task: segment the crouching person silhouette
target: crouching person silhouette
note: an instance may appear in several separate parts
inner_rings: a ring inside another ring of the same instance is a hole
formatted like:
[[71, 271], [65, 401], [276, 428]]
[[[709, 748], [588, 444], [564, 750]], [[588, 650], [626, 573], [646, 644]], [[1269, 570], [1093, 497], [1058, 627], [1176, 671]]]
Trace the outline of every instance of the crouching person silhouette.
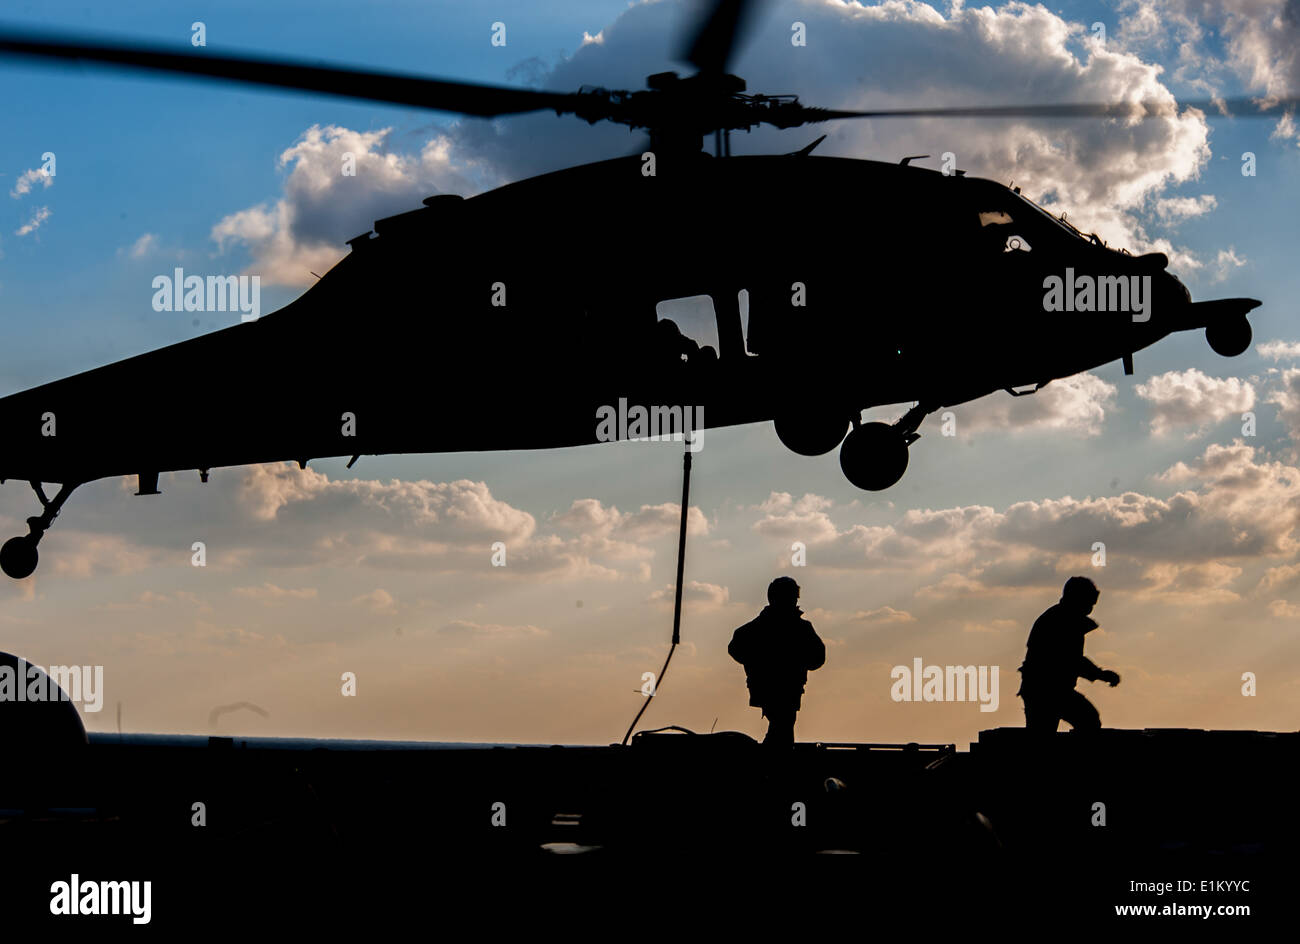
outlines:
[[825, 663], [825, 645], [797, 606], [800, 588], [792, 577], [779, 577], [770, 584], [767, 593], [769, 603], [754, 620], [736, 630], [728, 647], [728, 654], [743, 666], [746, 672], [751, 706], [759, 707], [768, 721], [768, 729], [763, 744], [773, 747], [792, 747], [794, 740], [794, 725], [809, 671], [819, 668]]
[[1099, 713], [1084, 695], [1074, 689], [1079, 677], [1094, 681], [1105, 681], [1113, 687], [1119, 684], [1120, 676], [1113, 671], [1101, 669], [1084, 655], [1085, 635], [1099, 626], [1089, 615], [1100, 596], [1094, 583], [1086, 577], [1076, 576], [1067, 579], [1061, 600], [1042, 614], [1034, 624], [1028, 639], [1026, 657], [1020, 668], [1022, 683], [1018, 694], [1023, 698], [1027, 729], [1037, 734], [1050, 734], [1056, 732], [1060, 720], [1065, 720], [1077, 731], [1097, 731], [1101, 725]]

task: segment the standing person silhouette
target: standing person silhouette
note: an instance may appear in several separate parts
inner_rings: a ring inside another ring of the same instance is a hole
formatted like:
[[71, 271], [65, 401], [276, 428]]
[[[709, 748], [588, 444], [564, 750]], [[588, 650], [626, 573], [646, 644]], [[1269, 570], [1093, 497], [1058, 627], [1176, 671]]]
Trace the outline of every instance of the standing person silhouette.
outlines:
[[769, 722], [764, 744], [776, 748], [793, 747], [795, 718], [800, 707], [808, 672], [822, 666], [825, 661], [825, 646], [797, 605], [801, 588], [792, 577], [779, 577], [770, 584], [767, 593], [769, 603], [755, 619], [736, 630], [728, 647], [728, 654], [745, 668], [750, 696], [749, 705], [760, 708]]
[[1084, 695], [1074, 688], [1079, 677], [1094, 681], [1105, 681], [1113, 687], [1119, 684], [1120, 676], [1113, 671], [1101, 669], [1084, 655], [1085, 636], [1099, 625], [1089, 616], [1099, 597], [1099, 590], [1087, 577], [1073, 576], [1065, 584], [1061, 600], [1042, 614], [1034, 624], [1028, 639], [1026, 657], [1020, 668], [1022, 682], [1018, 695], [1023, 698], [1027, 730], [1046, 735], [1056, 732], [1060, 720], [1065, 720], [1077, 731], [1097, 731], [1101, 725], [1099, 713]]

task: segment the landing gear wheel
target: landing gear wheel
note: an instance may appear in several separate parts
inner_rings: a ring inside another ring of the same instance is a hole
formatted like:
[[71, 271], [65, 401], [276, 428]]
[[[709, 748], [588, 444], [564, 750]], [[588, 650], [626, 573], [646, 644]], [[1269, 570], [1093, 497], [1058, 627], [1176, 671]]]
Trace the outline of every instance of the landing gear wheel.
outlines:
[[1206, 338], [1212, 349], [1221, 356], [1230, 357], [1238, 356], [1249, 348], [1252, 338], [1252, 330], [1249, 321], [1243, 315], [1214, 322], [1206, 327]]
[[863, 425], [853, 430], [844, 441], [840, 450], [840, 464], [845, 477], [854, 485], [865, 490], [878, 491], [888, 488], [899, 481], [907, 468], [909, 458], [908, 441], [896, 427], [883, 423], [875, 422]]
[[31, 575], [36, 569], [39, 559], [37, 544], [30, 535], [11, 538], [0, 549], [0, 568], [6, 576], [15, 579], [23, 579]]
[[831, 451], [844, 440], [849, 424], [848, 416], [810, 406], [805, 410], [795, 410], [775, 418], [774, 425], [776, 433], [782, 444], [795, 453], [808, 457], [823, 455]]
[[10, 539], [0, 549], [0, 571], [12, 579], [23, 579], [35, 572], [39, 559], [37, 546], [43, 534], [50, 528], [65, 502], [80, 483], [73, 481], [64, 481], [53, 499], [48, 498], [41, 483], [31, 480], [30, 485], [42, 505], [42, 513], [27, 519], [29, 531], [27, 535]]

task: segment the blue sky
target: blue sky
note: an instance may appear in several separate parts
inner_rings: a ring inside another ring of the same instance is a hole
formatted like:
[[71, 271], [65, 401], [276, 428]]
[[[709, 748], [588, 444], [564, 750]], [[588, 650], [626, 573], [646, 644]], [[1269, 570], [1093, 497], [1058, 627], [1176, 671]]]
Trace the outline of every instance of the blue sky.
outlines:
[[[724, 649], [727, 633], [757, 611], [766, 581], [787, 569], [791, 538], [809, 543], [804, 602], [832, 647], [827, 669], [812, 679], [800, 737], [961, 740], [995, 724], [1019, 724], [1014, 676], [1029, 624], [1096, 540], [1121, 540], [1104, 574], [1100, 650], [1133, 683], [1098, 695], [1107, 723], [1270, 728], [1290, 724], [1300, 703], [1295, 627], [1295, 447], [1300, 415], [1295, 349], [1222, 360], [1193, 332], [1138, 353], [1134, 378], [1112, 363], [1026, 402], [997, 398], [958, 409], [959, 436], [945, 439], [930, 419], [901, 484], [882, 494], [861, 493], [842, 479], [834, 454], [811, 460], [787, 454], [767, 426], [710, 432], [691, 495], [704, 524], [692, 539], [685, 650], [655, 712], [663, 721], [762, 730]], [[658, 668], [669, 615], [657, 595], [671, 583], [679, 453], [668, 447], [620, 444], [545, 452], [365, 459], [349, 473], [338, 460], [313, 462], [314, 478], [289, 470], [222, 470], [207, 491], [179, 476], [158, 499], [134, 499], [115, 481], [83, 488], [42, 545], [46, 561], [33, 579], [0, 589], [0, 628], [34, 661], [102, 661], [131, 729], [203, 733], [211, 704], [263, 703], [272, 717], [225, 718], [252, 734], [597, 741], [635, 712], [640, 672]], [[264, 273], [264, 312], [297, 297], [310, 260], [342, 252], [334, 231], [355, 234], [433, 191], [484, 186], [633, 149], [636, 136], [546, 114], [491, 124], [411, 109], [112, 72], [1, 63], [8, 98], [0, 147], [0, 395], [225, 326], [150, 308], [152, 277], [172, 270]], [[1277, 91], [1295, 78], [1281, 2], [1226, 5], [1209, 22], [1180, 0], [976, 8], [790, 0], [772, 5], [734, 67], [756, 89], [833, 107], [1092, 99], [1165, 87], [1180, 99]], [[1255, 342], [1298, 342], [1300, 158], [1295, 132], [1271, 120], [1184, 117], [1138, 132], [1085, 123], [911, 122], [832, 127], [820, 153], [886, 159], [951, 150], [971, 173], [1016, 183], [1115, 244], [1167, 251], [1196, 298], [1256, 296]], [[505, 84], [538, 74], [546, 87], [628, 83], [667, 67], [683, 5], [586, 2], [214, 3], [196, 14], [160, 2], [108, 8], [56, 2], [4, 16], [7, 23], [188, 45], [191, 22], [205, 21], [209, 50], [262, 53]], [[912, 659], [1001, 664], [1004, 696], [994, 715], [963, 705], [899, 705], [888, 700], [889, 666]], [[311, 189], [301, 183], [348, 145], [388, 163], [387, 191]], [[448, 540], [438, 520], [417, 533], [379, 511], [411, 498], [488, 510], [480, 533]], [[482, 551], [500, 534], [533, 565], [498, 587]], [[275, 219], [276, 210], [324, 218], [320, 231], [261, 240], [248, 221]], [[734, 136], [737, 154], [800, 148], [821, 129]], [[34, 510], [25, 485], [0, 488], [0, 517], [15, 529]], [[53, 184], [9, 195], [48, 150], [58, 157]], [[349, 665], [366, 665], [362, 699], [341, 701], [331, 680]], [[1241, 698], [1233, 680], [1265, 663], [1275, 675], [1256, 700]], [[190, 542], [220, 532], [209, 569], [189, 568]], [[785, 38], [794, 18], [809, 23], [810, 48], [792, 53]], [[236, 366], [191, 395], [220, 397], [222, 384], [247, 382]], [[1238, 443], [1243, 408], [1258, 413], [1258, 436]], [[491, 23], [507, 23], [507, 47], [489, 45]], [[282, 378], [261, 378], [269, 396], [289, 395]], [[1256, 153], [1257, 176], [1241, 176], [1242, 152]], [[1105, 47], [1090, 46], [1095, 21], [1108, 24]], [[373, 324], [397, 329], [400, 314], [380, 310]], [[42, 206], [49, 214], [33, 232], [18, 234]]]
[[[7, 322], [21, 324], [20, 312], [41, 311], [41, 321], [76, 325], [77, 331], [51, 333], [34, 322], [31, 334], [17, 333], [9, 350], [22, 350], [24, 357], [4, 360], [2, 387], [11, 390], [189, 336], [188, 321], [153, 317], [148, 286], [115, 255], [147, 232], [156, 232], [163, 245], [207, 254], [211, 225], [232, 209], [264, 200], [277, 190], [276, 156], [311, 124], [339, 124], [362, 130], [389, 126], [412, 134], [438, 116], [424, 111], [139, 76], [105, 70], [37, 69], [28, 64], [5, 63], [0, 72], [7, 87], [27, 91], [11, 98], [5, 109], [10, 130], [0, 143], [7, 183], [50, 150], [58, 156], [57, 187], [41, 197], [65, 225], [42, 227], [39, 246], [12, 237], [31, 201], [12, 201], [0, 239], [6, 273], [0, 277], [0, 297]], [[508, 46], [483, 56], [492, 18], [473, 5], [450, 3], [379, 3], [330, 5], [289, 3], [219, 3], [206, 15], [209, 47], [505, 83], [511, 66], [534, 56], [551, 61], [621, 9], [618, 3], [574, 3], [555, 15], [525, 1], [496, 4], [491, 17], [509, 19]], [[16, 25], [87, 32], [187, 46], [195, 16], [162, 3], [132, 3], [124, 10], [57, 2], [4, 21]], [[298, 293], [282, 290], [266, 300], [283, 304]], [[106, 310], [114, 316], [111, 328], [103, 323]]]

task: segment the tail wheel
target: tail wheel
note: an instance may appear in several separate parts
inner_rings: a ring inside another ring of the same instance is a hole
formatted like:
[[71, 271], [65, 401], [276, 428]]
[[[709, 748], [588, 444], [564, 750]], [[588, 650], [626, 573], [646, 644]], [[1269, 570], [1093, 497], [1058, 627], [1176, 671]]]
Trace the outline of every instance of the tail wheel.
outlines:
[[0, 569], [7, 576], [13, 579], [23, 579], [31, 575], [38, 565], [39, 557], [36, 541], [29, 535], [9, 539], [0, 549]]
[[1242, 315], [1215, 321], [1206, 328], [1206, 338], [1212, 349], [1221, 356], [1234, 357], [1243, 353], [1249, 348], [1252, 338], [1252, 330], [1248, 319]]
[[889, 488], [900, 480], [907, 467], [909, 459], [908, 441], [896, 427], [875, 421], [856, 428], [844, 440], [840, 450], [840, 465], [845, 476], [854, 485], [865, 490], [878, 491]]

